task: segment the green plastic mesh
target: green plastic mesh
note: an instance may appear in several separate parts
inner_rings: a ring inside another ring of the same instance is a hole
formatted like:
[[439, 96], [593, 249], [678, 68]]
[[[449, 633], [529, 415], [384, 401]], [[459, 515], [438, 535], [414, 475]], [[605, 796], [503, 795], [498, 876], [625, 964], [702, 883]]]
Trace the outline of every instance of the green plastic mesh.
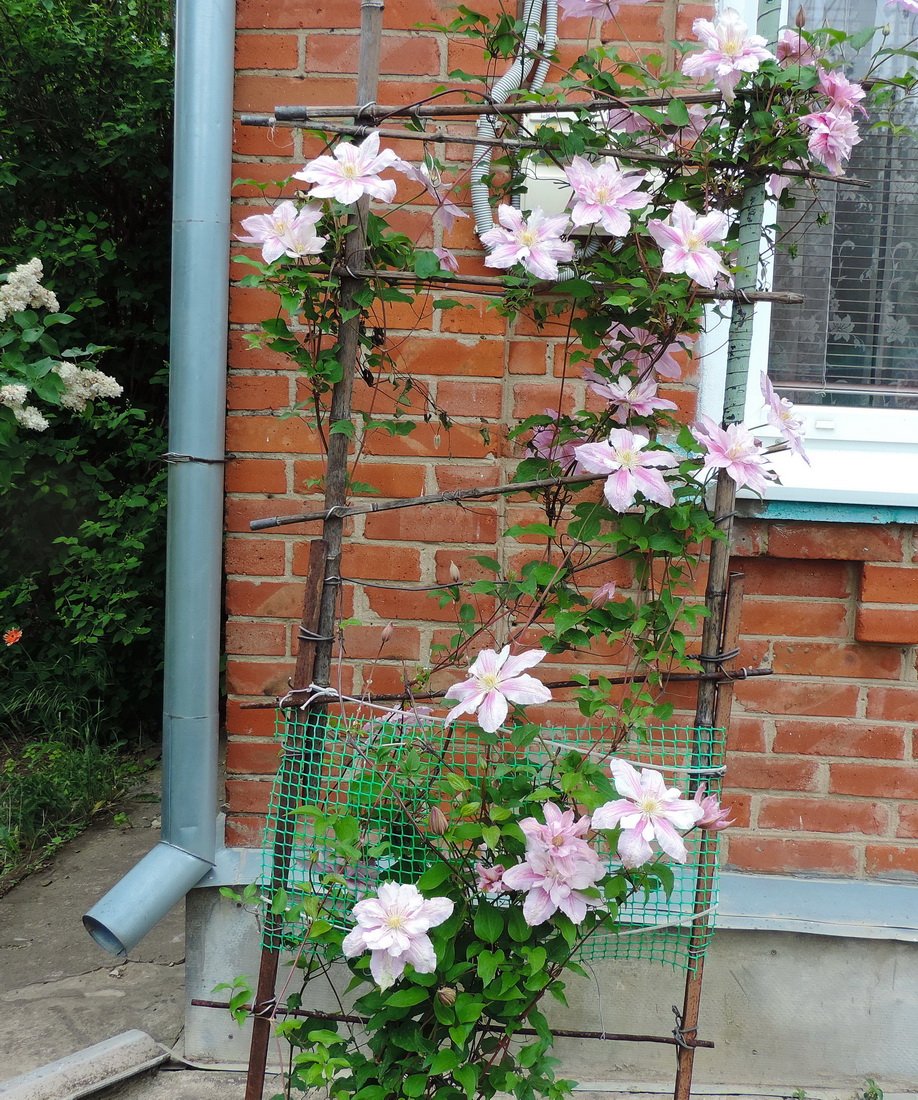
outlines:
[[[476, 726], [455, 723], [446, 728], [431, 718], [422, 725], [294, 711], [278, 713], [277, 734], [284, 751], [271, 796], [262, 882], [266, 904], [282, 888], [293, 903], [317, 892], [324, 896], [323, 916], [342, 928], [349, 928], [352, 906], [384, 880], [415, 882], [434, 858], [425, 837], [411, 821], [426, 822], [434, 806], [451, 811], [443, 776], [452, 772], [474, 782], [500, 765], [529, 766], [549, 780], [554, 763], [574, 750], [600, 761], [608, 758], [610, 747], [602, 728], [544, 728], [538, 741], [522, 750], [503, 740], [497, 747], [483, 744]], [[689, 971], [702, 956], [713, 932], [713, 911], [717, 901], [717, 832], [693, 830], [685, 838], [690, 857], [684, 866], [674, 866], [675, 885], [668, 899], [661, 890], [634, 898], [620, 913], [618, 923], [593, 935], [580, 950], [582, 962], [608, 958], [653, 959]], [[705, 781], [709, 793], [719, 795], [725, 747], [723, 730], [664, 727], [650, 729], [620, 745], [614, 753], [636, 764], [661, 768], [668, 783], [686, 791]], [[311, 816], [301, 810], [306, 805], [327, 813], [346, 811], [361, 822], [365, 850], [375, 846], [380, 855], [354, 867], [342, 865], [325, 834], [317, 835]], [[299, 924], [266, 921], [265, 944], [273, 949], [295, 948], [301, 940]], [[619, 866], [613, 852], [601, 852], [610, 869]]]

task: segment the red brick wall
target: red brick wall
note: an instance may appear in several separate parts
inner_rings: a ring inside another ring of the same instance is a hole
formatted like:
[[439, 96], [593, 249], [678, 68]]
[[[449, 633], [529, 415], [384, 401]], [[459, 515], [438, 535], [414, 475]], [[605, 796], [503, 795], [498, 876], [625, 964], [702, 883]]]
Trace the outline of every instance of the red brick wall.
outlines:
[[[781, 523], [741, 523], [736, 548], [747, 576], [742, 664], [773, 664], [775, 675], [738, 686], [727, 783], [738, 824], [728, 837], [727, 860], [734, 867], [756, 871], [898, 876], [918, 873], [918, 772], [913, 761], [918, 582], [909, 528]], [[240, 704], [284, 691], [292, 669], [309, 537], [319, 532], [301, 525], [253, 535], [247, 525], [258, 516], [296, 513], [318, 501], [304, 486], [321, 469], [316, 437], [305, 422], [275, 415], [303, 396], [288, 362], [270, 352], [249, 350], [243, 335], [276, 311], [270, 295], [234, 286], [231, 297], [226, 549], [229, 843], [259, 844], [269, 777], [276, 763], [272, 710], [244, 710]], [[470, 310], [434, 311], [426, 300], [413, 309], [391, 304], [379, 318], [397, 347], [399, 366], [415, 375], [456, 423], [449, 433], [423, 420], [420, 390], [412, 400], [419, 427], [407, 438], [373, 437], [354, 476], [393, 498], [503, 481], [516, 460], [503, 425], [558, 404], [565, 326], [538, 331], [522, 317], [509, 327], [478, 298], [469, 298]], [[356, 0], [306, 5], [285, 0], [239, 0], [237, 111], [269, 111], [278, 103], [352, 103], [360, 6]], [[485, 552], [511, 565], [521, 554], [519, 543], [497, 544], [497, 531], [525, 518], [528, 506], [504, 500], [460, 508], [451, 504], [356, 518], [350, 526], [344, 576], [417, 585], [447, 580], [450, 561], [458, 563], [466, 580], [479, 575], [469, 556]], [[449, 634], [448, 615], [426, 594], [356, 586], [346, 586], [346, 612], [363, 623], [347, 629], [343, 690], [397, 690], [404, 668], [427, 661], [431, 646]], [[431, 0], [388, 0], [379, 102], [407, 104], [432, 91], [453, 67], [484, 72], [480, 51], [411, 25], [449, 19], [449, 7]], [[285, 177], [320, 149], [296, 131], [236, 127], [236, 177], [267, 181]], [[623, 27], [631, 46], [688, 36], [692, 18], [704, 9], [667, 2], [622, 8]], [[424, 245], [445, 244], [458, 252], [465, 272], [485, 272], [470, 220], [445, 236], [432, 229], [429, 208], [418, 202], [399, 212], [397, 225]], [[392, 392], [357, 384], [356, 407], [392, 411]], [[256, 187], [235, 186], [237, 218], [265, 208]], [[693, 378], [668, 392], [690, 417], [694, 403]], [[546, 680], [565, 677], [579, 657], [542, 664]], [[692, 691], [684, 687], [673, 695], [681, 721], [691, 719]], [[620, 564], [594, 577], [628, 585], [632, 578]], [[468, 164], [468, 147], [457, 145], [446, 152], [458, 167]], [[377, 660], [381, 629], [393, 620], [393, 638]], [[399, 155], [417, 160], [420, 146], [403, 141]], [[565, 34], [584, 34], [585, 21], [567, 21]], [[582, 383], [567, 381], [566, 392], [583, 398]], [[579, 53], [575, 43], [564, 43], [562, 58]], [[576, 710], [562, 701], [561, 708], [576, 722]]]

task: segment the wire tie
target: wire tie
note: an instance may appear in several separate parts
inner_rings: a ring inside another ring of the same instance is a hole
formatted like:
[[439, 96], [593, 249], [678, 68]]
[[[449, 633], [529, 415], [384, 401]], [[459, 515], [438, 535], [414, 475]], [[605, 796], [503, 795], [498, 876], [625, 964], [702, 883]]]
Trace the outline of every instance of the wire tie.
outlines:
[[321, 635], [304, 627], [300, 627], [298, 634], [298, 639], [303, 641], [316, 642], [329, 642], [334, 641], [334, 637]]
[[192, 463], [190, 462], [205, 464], [223, 464], [228, 460], [227, 457], [217, 458], [204, 458], [176, 452], [166, 452], [157, 457], [168, 464]]
[[277, 1000], [275, 996], [262, 1002], [253, 1005], [252, 1013], [253, 1017], [258, 1018], [269, 1019], [273, 1016], [277, 1006]]

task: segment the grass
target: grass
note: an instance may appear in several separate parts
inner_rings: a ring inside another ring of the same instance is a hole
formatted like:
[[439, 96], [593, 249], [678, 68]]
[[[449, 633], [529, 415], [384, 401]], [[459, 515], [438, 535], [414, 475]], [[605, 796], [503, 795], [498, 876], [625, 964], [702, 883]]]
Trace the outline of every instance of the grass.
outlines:
[[24, 688], [8, 682], [0, 703], [0, 896], [48, 858], [60, 845], [76, 836], [97, 816], [109, 810], [135, 782], [144, 769], [122, 743], [104, 743], [100, 713], [90, 713], [81, 698], [61, 685]]

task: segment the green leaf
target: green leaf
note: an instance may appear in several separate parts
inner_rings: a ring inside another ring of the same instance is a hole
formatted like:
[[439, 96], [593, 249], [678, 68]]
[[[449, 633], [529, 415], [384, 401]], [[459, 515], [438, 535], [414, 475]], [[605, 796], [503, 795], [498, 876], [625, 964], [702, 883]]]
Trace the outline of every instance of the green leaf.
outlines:
[[685, 103], [678, 99], [671, 99], [667, 106], [666, 114], [669, 122], [676, 127], [684, 127], [688, 125], [690, 121], [690, 116]]
[[468, 1062], [467, 1064], [460, 1066], [453, 1072], [453, 1077], [465, 1090], [467, 1097], [472, 1097], [476, 1090], [480, 1071], [478, 1066]]
[[488, 943], [495, 943], [503, 930], [504, 924], [503, 913], [489, 902], [480, 901], [473, 919], [473, 927], [476, 936]]
[[343, 434], [352, 439], [355, 437], [355, 427], [352, 421], [348, 420], [337, 420], [329, 429], [329, 435]]
[[437, 862], [428, 867], [419, 878], [416, 884], [418, 890], [423, 893], [435, 889], [450, 878], [452, 871], [450, 865], [444, 862]]
[[543, 535], [547, 537], [553, 538], [557, 537], [557, 532], [554, 527], [545, 523], [535, 522], [536, 523], [512, 525], [506, 532], [506, 537], [511, 537], [515, 538], [521, 535]]
[[413, 988], [401, 989], [387, 997], [385, 1003], [389, 1007], [412, 1007], [420, 1003], [429, 999], [430, 994], [428, 990], [415, 987]]
[[430, 1065], [430, 1073], [434, 1075], [446, 1073], [456, 1069], [460, 1064], [460, 1056], [459, 1052], [451, 1048], [446, 1048], [439, 1051], [433, 1058]]

